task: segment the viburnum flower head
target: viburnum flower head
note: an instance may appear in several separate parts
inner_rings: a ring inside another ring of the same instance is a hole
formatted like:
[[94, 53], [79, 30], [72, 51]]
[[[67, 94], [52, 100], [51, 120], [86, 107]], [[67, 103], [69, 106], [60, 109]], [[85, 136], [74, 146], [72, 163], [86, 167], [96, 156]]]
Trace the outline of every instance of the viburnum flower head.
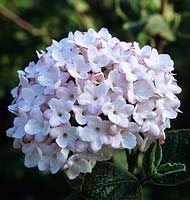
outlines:
[[13, 127], [7, 130], [7, 136], [14, 138], [14, 148], [20, 148], [25, 155], [25, 166], [30, 167], [38, 166], [39, 170], [49, 170], [52, 174], [60, 170], [65, 170], [70, 179], [74, 179], [81, 173], [90, 173], [95, 165], [96, 161], [109, 160], [112, 156], [114, 149], [129, 149], [138, 148], [142, 151], [146, 150], [152, 142], [159, 139], [160, 143], [164, 143], [165, 137], [165, 129], [170, 127], [170, 119], [176, 118], [179, 111], [180, 102], [176, 96], [181, 90], [176, 81], [172, 72], [174, 69], [173, 62], [168, 54], [158, 54], [157, 50], [148, 46], [140, 48], [138, 43], [131, 43], [123, 42], [111, 35], [106, 28], [103, 28], [97, 32], [90, 28], [87, 32], [79, 32], [69, 33], [68, 37], [63, 39], [59, 42], [54, 40], [50, 46], [44, 51], [38, 54], [39, 59], [36, 63], [32, 62], [23, 70], [19, 70], [18, 74], [20, 82], [17, 87], [12, 90], [12, 94], [14, 98], [13, 103], [9, 106], [9, 110], [16, 115], [13, 123]]

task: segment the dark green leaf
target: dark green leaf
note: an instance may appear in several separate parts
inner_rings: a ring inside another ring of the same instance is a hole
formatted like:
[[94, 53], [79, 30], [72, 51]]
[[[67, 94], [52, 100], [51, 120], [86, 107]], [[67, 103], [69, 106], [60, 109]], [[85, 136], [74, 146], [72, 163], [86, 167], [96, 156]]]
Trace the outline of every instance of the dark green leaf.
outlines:
[[181, 163], [186, 165], [186, 168], [189, 172], [190, 170], [190, 129], [181, 129], [183, 130], [170, 131], [166, 132], [166, 138], [165, 143], [166, 144], [162, 145], [163, 152], [163, 156], [162, 163], [168, 163], [166, 162], [175, 163]]
[[153, 174], [151, 181], [153, 184], [169, 186], [177, 185], [184, 182], [185, 169], [185, 165], [180, 163], [176, 163], [172, 164], [168, 163], [167, 164], [161, 165], [158, 170], [158, 171]]
[[175, 39], [175, 37], [169, 25], [164, 19], [161, 15], [157, 14], [153, 14], [155, 15], [150, 15], [150, 16], [147, 23], [145, 27], [145, 29], [147, 32], [148, 33], [152, 36], [160, 35], [161, 36], [167, 40], [170, 41], [174, 41]]
[[159, 174], [168, 174], [176, 172], [179, 172], [186, 171], [186, 168], [184, 164], [179, 163], [175, 163], [171, 164], [172, 163], [169, 163], [161, 165], [157, 171]]
[[154, 173], [154, 171], [156, 171], [162, 159], [162, 149], [158, 141], [157, 142], [151, 145], [149, 149], [145, 152], [143, 162], [143, 169], [145, 176], [147, 173], [150, 174]]
[[143, 20], [139, 21], [135, 21], [135, 22], [130, 21], [123, 24], [123, 28], [128, 31], [134, 34], [135, 35], [137, 35], [140, 31], [141, 33], [144, 27], [145, 23], [145, 21]]
[[123, 20], [127, 20], [129, 18], [138, 19], [140, 18], [140, 14], [139, 10], [141, 9], [140, 5], [140, 1], [138, 0], [116, 0], [116, 12]]
[[149, 177], [149, 181], [154, 184], [161, 185], [170, 186], [177, 185], [184, 182], [185, 178], [184, 176], [186, 172], [185, 169], [185, 165], [180, 163], [173, 163], [172, 161], [173, 164], [167, 162], [161, 165], [160, 164], [162, 161], [162, 150], [161, 146], [157, 140], [157, 143], [156, 143], [152, 145], [151, 146], [145, 154], [143, 163], [144, 175]]
[[190, 12], [184, 12], [182, 16], [181, 15], [181, 20], [178, 28], [178, 32], [177, 33], [180, 38], [189, 39], [190, 37], [190, 22], [189, 24], [190, 20]]
[[186, 172], [183, 172], [181, 176], [183, 176], [181, 178], [182, 182], [185, 182], [190, 181], [190, 130], [188, 129], [181, 129], [183, 130], [169, 131], [166, 134], [166, 140], [164, 145], [163, 146], [163, 158], [161, 164], [170, 163], [180, 163], [185, 164], [186, 168]]
[[152, 169], [157, 169], [162, 159], [162, 149], [160, 144], [159, 141], [157, 141], [154, 146], [153, 149], [152, 153], [151, 154], [151, 158], [150, 156], [151, 161]]
[[127, 171], [120, 168], [119, 168], [112, 163], [106, 162], [100, 162], [98, 163], [97, 163], [91, 174], [87, 174], [85, 177], [85, 181], [83, 185], [81, 193], [86, 199], [91, 200], [122, 200], [141, 200], [142, 198], [142, 190], [140, 185], [136, 177]]

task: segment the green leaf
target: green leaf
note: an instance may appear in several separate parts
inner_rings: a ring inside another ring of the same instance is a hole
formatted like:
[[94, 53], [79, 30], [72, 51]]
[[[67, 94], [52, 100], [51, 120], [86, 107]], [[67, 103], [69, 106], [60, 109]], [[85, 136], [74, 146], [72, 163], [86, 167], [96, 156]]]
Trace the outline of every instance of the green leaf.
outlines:
[[152, 170], [153, 170], [157, 169], [162, 159], [162, 149], [160, 144], [158, 140], [157, 141], [153, 147], [153, 151], [151, 153], [150, 162], [151, 160]]
[[89, 6], [87, 2], [83, 0], [78, 0], [76, 4], [76, 1], [74, 0], [67, 0], [67, 2], [71, 5], [79, 12], [85, 12], [89, 10]]
[[81, 195], [84, 196], [84, 199], [93, 200], [121, 200], [119, 199], [126, 200], [142, 200], [142, 189], [136, 177], [132, 174], [131, 173], [116, 166], [112, 163], [106, 162], [100, 162], [98, 163], [97, 163], [91, 174], [86, 174], [84, 183], [82, 188]]
[[145, 151], [143, 162], [143, 170], [145, 175], [148, 174], [152, 175], [157, 169], [162, 159], [162, 149], [160, 143], [159, 145], [159, 141], [155, 142], [157, 143], [152, 144], [146, 152]]
[[183, 130], [170, 131], [166, 132], [166, 138], [165, 143], [166, 144], [162, 145], [163, 152], [163, 156], [162, 163], [168, 163], [166, 162], [175, 163], [182, 163], [186, 165], [186, 168], [189, 172], [190, 170], [190, 129], [181, 129]]
[[160, 166], [157, 172], [160, 174], [168, 174], [176, 172], [186, 171], [186, 168], [184, 164], [179, 163], [175, 163], [171, 164], [172, 163], [166, 163], [168, 164], [164, 164]]
[[153, 14], [155, 15], [150, 15], [150, 16], [147, 23], [145, 27], [145, 29], [150, 35], [154, 36], [159, 35], [166, 39], [166, 40], [170, 41], [174, 41], [175, 39], [175, 37], [169, 25], [169, 23], [167, 23], [163, 17], [164, 16], [162, 16], [158, 14]]
[[131, 18], [134, 19], [138, 20], [140, 18], [140, 14], [139, 10], [141, 9], [140, 5], [140, 1], [138, 0], [116, 0], [115, 4], [116, 8], [116, 12], [123, 20], [127, 20]]
[[152, 183], [158, 185], [170, 186], [179, 185], [179, 184], [184, 182], [183, 179], [184, 181], [185, 170], [186, 172], [185, 166], [184, 164], [178, 163], [170, 164], [172, 163], [166, 163], [168, 164], [161, 165], [158, 170], [158, 171], [153, 174], [151, 181]]
[[181, 20], [178, 28], [178, 32], [177, 33], [180, 38], [189, 39], [190, 37], [190, 22], [189, 24], [190, 18], [190, 12], [184, 12], [181, 17]]
[[137, 35], [140, 31], [141, 33], [144, 27], [145, 23], [145, 21], [143, 20], [139, 20], [141, 21], [130, 21], [123, 24], [123, 29], [128, 31], [134, 34], [135, 35]]
[[190, 181], [190, 129], [181, 129], [183, 130], [170, 131], [166, 132], [166, 138], [165, 143], [162, 147], [163, 151], [163, 156], [161, 164], [170, 163], [181, 163], [185, 165], [186, 167], [186, 172], [183, 172], [182, 182], [185, 182]]
[[163, 163], [162, 159], [164, 155], [161, 146], [157, 140], [157, 143], [151, 145], [151, 146], [145, 154], [143, 162], [143, 166], [144, 172], [145, 177], [148, 177], [148, 180], [152, 183], [158, 185], [171, 186], [180, 184], [184, 182], [184, 176], [186, 172], [186, 168], [184, 164], [172, 162], [173, 164], [166, 162], [164, 164], [160, 165], [161, 161]]
[[126, 154], [125, 150], [121, 150], [117, 149], [115, 151], [114, 149], [113, 160], [114, 158], [114, 163], [118, 165], [120, 167], [124, 169], [128, 170], [128, 166]]

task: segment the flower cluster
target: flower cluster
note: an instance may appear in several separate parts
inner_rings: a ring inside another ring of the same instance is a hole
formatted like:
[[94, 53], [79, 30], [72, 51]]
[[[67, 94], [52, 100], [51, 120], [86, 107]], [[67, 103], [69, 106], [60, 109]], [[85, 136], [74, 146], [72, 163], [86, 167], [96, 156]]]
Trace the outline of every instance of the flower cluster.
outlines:
[[97, 161], [107, 160], [111, 158], [114, 149], [129, 149], [138, 148], [142, 151], [146, 150], [151, 143], [157, 139], [163, 144], [165, 137], [164, 130], [170, 127], [170, 119], [176, 118], [180, 102], [176, 96], [182, 90], [178, 87], [172, 72], [174, 70], [172, 61], [169, 55], [165, 54], [158, 54], [157, 50], [149, 46], [139, 47], [138, 43], [129, 43], [123, 42], [116, 38], [111, 36], [107, 29], [103, 28], [98, 32], [90, 29], [86, 32], [79, 32], [69, 33], [68, 37], [63, 39], [59, 42], [53, 41], [51, 46], [47, 47], [46, 51], [38, 53], [38, 59], [37, 63], [31, 62], [23, 71], [19, 70], [18, 74], [20, 82], [18, 86], [11, 91], [14, 98], [13, 103], [9, 106], [9, 110], [17, 116], [14, 119], [14, 126], [7, 130], [7, 135], [14, 138], [14, 148], [20, 148], [25, 155], [25, 167], [32, 167], [38, 166], [39, 170], [48, 170], [54, 173], [62, 169], [65, 170], [69, 178], [73, 179], [81, 173], [86, 173], [91, 172]]

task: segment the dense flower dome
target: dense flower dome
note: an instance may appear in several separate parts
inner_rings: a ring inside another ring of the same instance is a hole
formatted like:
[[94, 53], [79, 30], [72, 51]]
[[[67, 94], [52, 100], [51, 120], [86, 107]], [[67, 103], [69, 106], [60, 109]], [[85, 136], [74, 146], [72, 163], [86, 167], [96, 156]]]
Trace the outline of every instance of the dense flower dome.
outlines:
[[146, 150], [152, 142], [159, 139], [160, 143], [164, 143], [165, 137], [165, 129], [170, 127], [170, 119], [176, 118], [179, 111], [180, 102], [176, 96], [182, 90], [178, 87], [172, 72], [174, 69], [174, 64], [169, 55], [165, 54], [158, 54], [157, 50], [148, 46], [140, 48], [138, 43], [127, 43], [111, 36], [107, 29], [103, 28], [98, 33], [91, 28], [86, 32], [79, 32], [69, 33], [68, 37], [63, 39], [59, 42], [55, 41], [43, 52], [38, 53], [38, 59], [37, 63], [31, 62], [23, 71], [19, 70], [18, 74], [20, 82], [18, 86], [12, 90], [14, 101], [9, 107], [9, 111], [16, 115], [13, 122], [14, 126], [7, 130], [7, 136], [14, 138], [13, 146], [22, 150], [25, 155], [25, 159], [24, 163], [26, 167], [33, 167], [38, 166], [39, 170], [55, 173], [61, 170], [65, 170], [70, 179], [74, 179], [81, 173], [87, 173], [91, 172], [97, 161], [108, 160], [112, 157], [113, 149], [129, 149], [138, 148], [142, 151]]

